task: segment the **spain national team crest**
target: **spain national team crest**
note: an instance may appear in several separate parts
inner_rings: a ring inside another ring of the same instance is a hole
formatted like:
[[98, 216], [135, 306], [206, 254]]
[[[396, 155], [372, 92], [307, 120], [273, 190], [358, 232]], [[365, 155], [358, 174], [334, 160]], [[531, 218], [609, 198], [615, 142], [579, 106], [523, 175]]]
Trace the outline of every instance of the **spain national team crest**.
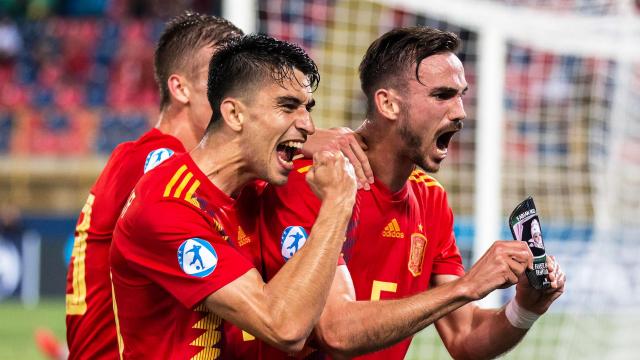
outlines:
[[300, 226], [289, 226], [283, 231], [281, 239], [281, 253], [284, 259], [289, 260], [297, 251], [303, 247], [307, 240], [308, 236], [304, 228]]
[[419, 275], [422, 273], [423, 261], [426, 248], [427, 244], [427, 238], [423, 234], [419, 233], [413, 233], [411, 236], [411, 247], [408, 265], [408, 269], [414, 277]]
[[198, 238], [191, 238], [182, 243], [178, 250], [178, 262], [180, 267], [186, 274], [198, 277], [204, 277], [210, 275], [216, 268], [218, 260], [217, 254], [212, 246], [208, 241]]
[[149, 153], [146, 159], [144, 167], [144, 174], [156, 167], [169, 158], [174, 154], [173, 150], [166, 148], [160, 148], [154, 150]]

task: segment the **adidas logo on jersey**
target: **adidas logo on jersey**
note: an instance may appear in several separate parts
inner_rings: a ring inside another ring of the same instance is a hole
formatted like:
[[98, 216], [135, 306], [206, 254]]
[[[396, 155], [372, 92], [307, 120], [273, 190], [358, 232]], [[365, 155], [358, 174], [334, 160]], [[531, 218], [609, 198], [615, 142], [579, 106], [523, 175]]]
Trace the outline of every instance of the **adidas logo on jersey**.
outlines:
[[385, 227], [382, 233], [383, 238], [384, 237], [391, 238], [404, 238], [404, 233], [400, 230], [399, 225], [396, 219], [394, 217]]
[[238, 226], [238, 232], [237, 241], [239, 246], [243, 246], [251, 242], [251, 238], [248, 236], [246, 234], [240, 226]]

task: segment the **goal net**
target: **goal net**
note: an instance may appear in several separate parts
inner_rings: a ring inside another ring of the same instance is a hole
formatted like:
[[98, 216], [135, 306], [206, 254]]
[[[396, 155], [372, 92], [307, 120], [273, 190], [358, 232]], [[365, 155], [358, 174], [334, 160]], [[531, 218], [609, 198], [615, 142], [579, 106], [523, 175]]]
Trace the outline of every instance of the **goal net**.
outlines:
[[[640, 121], [640, 3], [632, 0], [427, 0], [346, 1], [332, 0], [263, 0], [258, 2], [258, 31], [304, 45], [318, 63], [323, 79], [315, 95], [318, 102], [313, 118], [320, 127], [358, 125], [363, 118], [365, 103], [358, 84], [357, 67], [368, 45], [381, 34], [397, 26], [428, 25], [458, 33], [465, 43], [458, 55], [463, 62], [470, 90], [464, 100], [467, 113], [464, 130], [455, 138], [449, 157], [437, 177], [445, 187], [456, 217], [456, 232], [467, 266], [496, 238], [511, 238], [505, 221], [512, 208], [530, 194], [538, 207], [548, 252], [557, 256], [568, 276], [567, 291], [506, 358], [521, 359], [557, 358], [564, 359], [635, 358], [640, 351], [640, 343], [634, 330], [640, 327]], [[450, 358], [431, 326], [415, 338], [409, 358]], [[499, 306], [513, 294], [507, 290], [491, 301]]]

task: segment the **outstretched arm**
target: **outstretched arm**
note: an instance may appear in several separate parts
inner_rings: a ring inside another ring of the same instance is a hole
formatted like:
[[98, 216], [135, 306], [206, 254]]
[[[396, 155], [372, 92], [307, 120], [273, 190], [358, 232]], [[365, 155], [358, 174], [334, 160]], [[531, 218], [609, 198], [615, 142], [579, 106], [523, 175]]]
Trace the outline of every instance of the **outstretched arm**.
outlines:
[[[498, 309], [481, 309], [474, 304], [470, 303], [454, 311], [436, 322], [437, 329], [444, 343], [452, 357], [456, 359], [486, 359], [493, 358], [507, 351], [516, 345], [525, 335], [528, 329], [515, 327], [507, 317], [505, 307]], [[525, 275], [521, 275], [516, 290], [516, 296], [514, 300], [521, 309], [540, 315], [546, 312], [551, 304], [561, 295], [564, 289], [565, 275], [553, 257], [548, 256], [547, 262], [550, 273], [551, 288], [546, 290], [535, 290], [529, 284]], [[457, 281], [457, 277], [448, 275], [438, 275], [433, 278], [434, 285], [439, 287]]]
[[326, 306], [316, 330], [321, 345], [335, 357], [349, 357], [378, 350], [390, 346], [407, 337], [412, 335], [442, 317], [472, 301], [482, 298], [495, 289], [516, 283], [520, 274], [528, 267], [532, 267], [532, 256], [525, 243], [510, 241], [502, 241], [495, 243], [465, 276], [449, 278], [428, 291], [403, 299], [374, 302], [370, 301], [356, 301], [350, 277], [344, 267], [338, 271]]
[[301, 350], [307, 337], [318, 320], [324, 306], [334, 275], [347, 225], [350, 218], [355, 199], [356, 186], [352, 168], [347, 159], [338, 152], [321, 152], [314, 156], [314, 166], [307, 176], [310, 186], [323, 201], [317, 220], [304, 247], [276, 274], [272, 280], [265, 284], [255, 268], [206, 298], [206, 304], [210, 310], [256, 336], [285, 351], [292, 352]]
[[419, 331], [447, 313], [463, 305], [471, 300], [459, 283], [452, 282], [441, 287], [407, 298], [397, 300], [371, 301], [356, 301], [351, 279], [345, 266], [340, 266], [337, 272], [325, 310], [315, 331], [321, 346], [335, 358], [347, 358], [379, 350], [394, 344], [403, 339]]

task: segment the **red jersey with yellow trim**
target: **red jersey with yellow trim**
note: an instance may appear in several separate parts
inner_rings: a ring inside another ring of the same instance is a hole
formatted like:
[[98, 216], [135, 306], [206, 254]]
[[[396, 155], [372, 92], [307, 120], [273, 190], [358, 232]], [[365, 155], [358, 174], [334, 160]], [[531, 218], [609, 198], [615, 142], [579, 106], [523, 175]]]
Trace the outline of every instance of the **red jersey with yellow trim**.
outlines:
[[113, 152], [105, 167], [93, 187], [78, 219], [73, 250], [67, 276], [66, 291], [66, 311], [67, 341], [70, 359], [118, 359], [118, 351], [115, 324], [112, 305], [111, 286], [109, 275], [109, 249], [117, 219], [130, 193], [141, 176], [147, 171], [176, 152], [185, 152], [184, 147], [177, 138], [162, 133], [156, 129], [152, 129], [137, 140], [120, 144]]
[[[235, 203], [251, 204], [265, 185], [261, 181], [246, 185], [236, 201], [228, 196], [210, 182], [193, 161], [188, 153], [174, 156], [141, 178], [124, 207], [116, 228], [110, 254], [114, 304], [120, 338], [119, 349], [123, 358], [166, 359], [218, 359], [221, 355], [222, 320], [200, 304], [207, 296], [244, 274], [261, 261], [259, 255], [259, 241], [245, 234], [255, 233], [255, 207], [245, 207], [247, 214], [239, 214]], [[245, 235], [242, 239], [236, 237], [242, 228]], [[252, 262], [249, 254], [255, 254]]]
[[[449, 274], [462, 276], [464, 272], [462, 261], [453, 232], [453, 214], [448, 204], [446, 192], [437, 181], [420, 170], [415, 170], [402, 189], [394, 193], [378, 181], [373, 184], [370, 191], [358, 190], [359, 214], [354, 231], [354, 239], [346, 241], [343, 252], [354, 283], [357, 300], [375, 300], [403, 298], [429, 289], [430, 277], [435, 274]], [[293, 226], [300, 226], [308, 231], [314, 222], [320, 206], [320, 201], [311, 191], [305, 180], [305, 174], [311, 164], [310, 160], [295, 161], [295, 169], [291, 172], [287, 185], [280, 187], [273, 187], [264, 193], [262, 205], [265, 209], [262, 214], [260, 228], [266, 279], [270, 279], [285, 262], [284, 254], [288, 237], [287, 229]], [[403, 359], [411, 342], [409, 338], [386, 349], [359, 358], [365, 359]], [[262, 343], [262, 356], [269, 359], [284, 358], [284, 354]]]

